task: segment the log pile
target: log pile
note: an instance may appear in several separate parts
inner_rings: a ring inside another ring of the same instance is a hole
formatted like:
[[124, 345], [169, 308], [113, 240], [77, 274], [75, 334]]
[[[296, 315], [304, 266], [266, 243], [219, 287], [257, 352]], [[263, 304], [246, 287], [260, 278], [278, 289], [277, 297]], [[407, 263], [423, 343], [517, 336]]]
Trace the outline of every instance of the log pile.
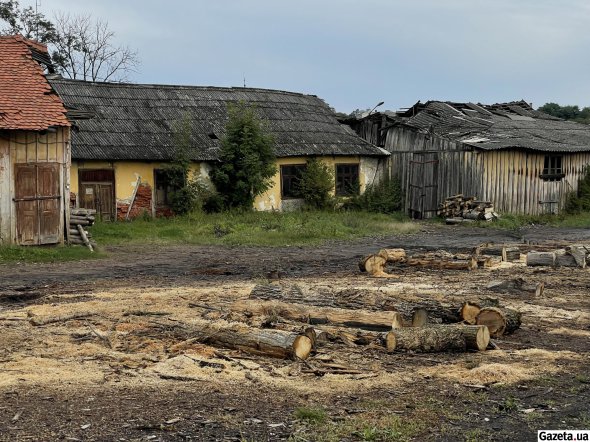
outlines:
[[70, 244], [86, 246], [92, 252], [96, 246], [96, 242], [92, 240], [92, 234], [87, 229], [94, 224], [95, 220], [96, 210], [90, 209], [70, 209], [69, 236], [69, 242]]
[[359, 262], [358, 265], [361, 272], [366, 272], [370, 275], [376, 277], [396, 277], [385, 271], [387, 265], [402, 266], [412, 266], [425, 267], [435, 269], [460, 270], [472, 270], [480, 266], [487, 266], [489, 263], [485, 259], [480, 262], [473, 256], [469, 254], [453, 254], [443, 251], [430, 252], [408, 256], [404, 249], [382, 249], [377, 254], [364, 256]]
[[549, 251], [531, 251], [527, 253], [526, 260], [527, 266], [539, 266], [562, 267], [573, 267], [586, 268], [586, 266], [590, 265], [590, 245], [585, 245], [580, 244], [576, 245], [571, 245], [560, 249]]
[[447, 198], [440, 205], [436, 215], [446, 218], [446, 224], [457, 224], [465, 222], [484, 221], [492, 221], [500, 217], [495, 211], [493, 204], [488, 201], [483, 201], [479, 200], [475, 197], [466, 197], [462, 194], [458, 194]]

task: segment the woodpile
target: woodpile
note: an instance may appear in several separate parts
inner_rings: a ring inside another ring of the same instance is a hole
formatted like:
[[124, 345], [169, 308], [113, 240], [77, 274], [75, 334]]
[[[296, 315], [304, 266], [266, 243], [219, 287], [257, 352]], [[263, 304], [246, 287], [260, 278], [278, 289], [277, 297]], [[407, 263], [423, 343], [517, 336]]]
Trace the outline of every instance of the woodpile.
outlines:
[[440, 205], [436, 215], [446, 218], [446, 224], [459, 224], [464, 222], [485, 221], [492, 221], [500, 217], [495, 211], [493, 204], [488, 201], [483, 201], [479, 200], [475, 197], [466, 197], [462, 194], [458, 194], [447, 198]]
[[404, 249], [382, 249], [377, 254], [365, 256], [359, 261], [358, 265], [361, 272], [365, 272], [374, 277], [396, 277], [396, 276], [386, 272], [386, 265], [401, 266], [415, 266], [435, 269], [458, 270], [472, 270], [480, 266], [487, 266], [488, 262], [484, 260], [480, 264], [476, 258], [469, 254], [452, 254], [445, 251], [440, 251], [430, 252], [408, 256]]
[[69, 236], [68, 236], [70, 244], [86, 246], [90, 251], [94, 251], [96, 244], [92, 239], [92, 234], [87, 229], [94, 224], [95, 220], [96, 210], [90, 209], [70, 209]]

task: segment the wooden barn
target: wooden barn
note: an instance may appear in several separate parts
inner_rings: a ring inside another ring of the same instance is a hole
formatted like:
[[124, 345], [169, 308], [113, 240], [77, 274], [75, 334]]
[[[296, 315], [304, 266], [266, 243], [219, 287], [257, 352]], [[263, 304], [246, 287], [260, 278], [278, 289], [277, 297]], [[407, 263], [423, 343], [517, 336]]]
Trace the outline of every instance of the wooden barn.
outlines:
[[46, 46], [19, 36], [0, 36], [0, 244], [38, 245], [63, 243], [65, 221], [68, 215], [70, 148], [70, 125], [66, 117], [66, 111], [60, 99], [46, 80], [43, 69], [51, 65]]
[[491, 202], [498, 212], [535, 215], [547, 213], [557, 213], [563, 209], [568, 193], [577, 190], [578, 182], [590, 162], [590, 126], [570, 121], [564, 121], [535, 110], [524, 101], [490, 105], [431, 101], [417, 104], [405, 111], [394, 114], [374, 114], [365, 119], [348, 122], [360, 136], [390, 152], [389, 169], [391, 175], [400, 179], [405, 193], [405, 209], [414, 218], [427, 218], [435, 216], [440, 203], [450, 196], [460, 194]]
[[84, 208], [96, 208], [103, 219], [112, 220], [145, 213], [156, 215], [167, 213], [167, 193], [169, 189], [162, 168], [175, 157], [174, 133], [180, 122], [188, 119], [190, 126], [192, 171], [206, 181], [211, 163], [216, 161], [228, 116], [227, 107], [229, 103], [245, 102], [253, 105], [274, 136], [278, 170], [273, 187], [254, 202], [256, 210], [287, 210], [301, 206], [301, 200], [295, 197], [293, 185], [309, 157], [316, 157], [333, 167], [336, 181], [335, 194], [345, 195], [352, 189], [360, 189], [377, 179], [386, 164], [387, 152], [365, 141], [347, 126], [337, 121], [334, 113], [324, 101], [312, 95], [265, 89], [101, 83], [54, 78], [50, 80], [68, 108], [68, 114], [75, 122], [72, 140], [71, 190], [74, 204]]

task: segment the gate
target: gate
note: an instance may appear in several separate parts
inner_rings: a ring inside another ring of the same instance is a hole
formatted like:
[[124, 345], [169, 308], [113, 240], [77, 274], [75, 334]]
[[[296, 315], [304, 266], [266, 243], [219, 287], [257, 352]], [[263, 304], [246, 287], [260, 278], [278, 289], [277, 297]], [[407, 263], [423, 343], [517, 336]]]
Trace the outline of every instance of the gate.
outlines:
[[438, 208], [438, 167], [439, 161], [437, 152], [414, 152], [410, 161], [410, 173], [408, 191], [408, 206], [409, 214], [412, 218], [417, 219], [430, 218], [436, 215]]
[[28, 245], [54, 244], [60, 242], [60, 225], [61, 217], [60, 208], [61, 202], [59, 170], [61, 166], [57, 163], [39, 163], [35, 164], [15, 164], [15, 195], [17, 240], [20, 245]]

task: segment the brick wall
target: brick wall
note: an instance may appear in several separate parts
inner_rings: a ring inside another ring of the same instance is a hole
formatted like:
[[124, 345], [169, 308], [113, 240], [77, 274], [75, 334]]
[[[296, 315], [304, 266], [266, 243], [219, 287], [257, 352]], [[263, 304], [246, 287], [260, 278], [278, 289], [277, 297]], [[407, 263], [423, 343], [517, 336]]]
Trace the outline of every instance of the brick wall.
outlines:
[[[141, 183], [138, 188], [129, 218], [130, 220], [142, 215], [145, 211], [150, 217], [152, 213], [152, 187], [147, 183]], [[117, 218], [120, 220], [125, 220], [128, 211], [129, 205], [130, 204], [117, 201]]]

